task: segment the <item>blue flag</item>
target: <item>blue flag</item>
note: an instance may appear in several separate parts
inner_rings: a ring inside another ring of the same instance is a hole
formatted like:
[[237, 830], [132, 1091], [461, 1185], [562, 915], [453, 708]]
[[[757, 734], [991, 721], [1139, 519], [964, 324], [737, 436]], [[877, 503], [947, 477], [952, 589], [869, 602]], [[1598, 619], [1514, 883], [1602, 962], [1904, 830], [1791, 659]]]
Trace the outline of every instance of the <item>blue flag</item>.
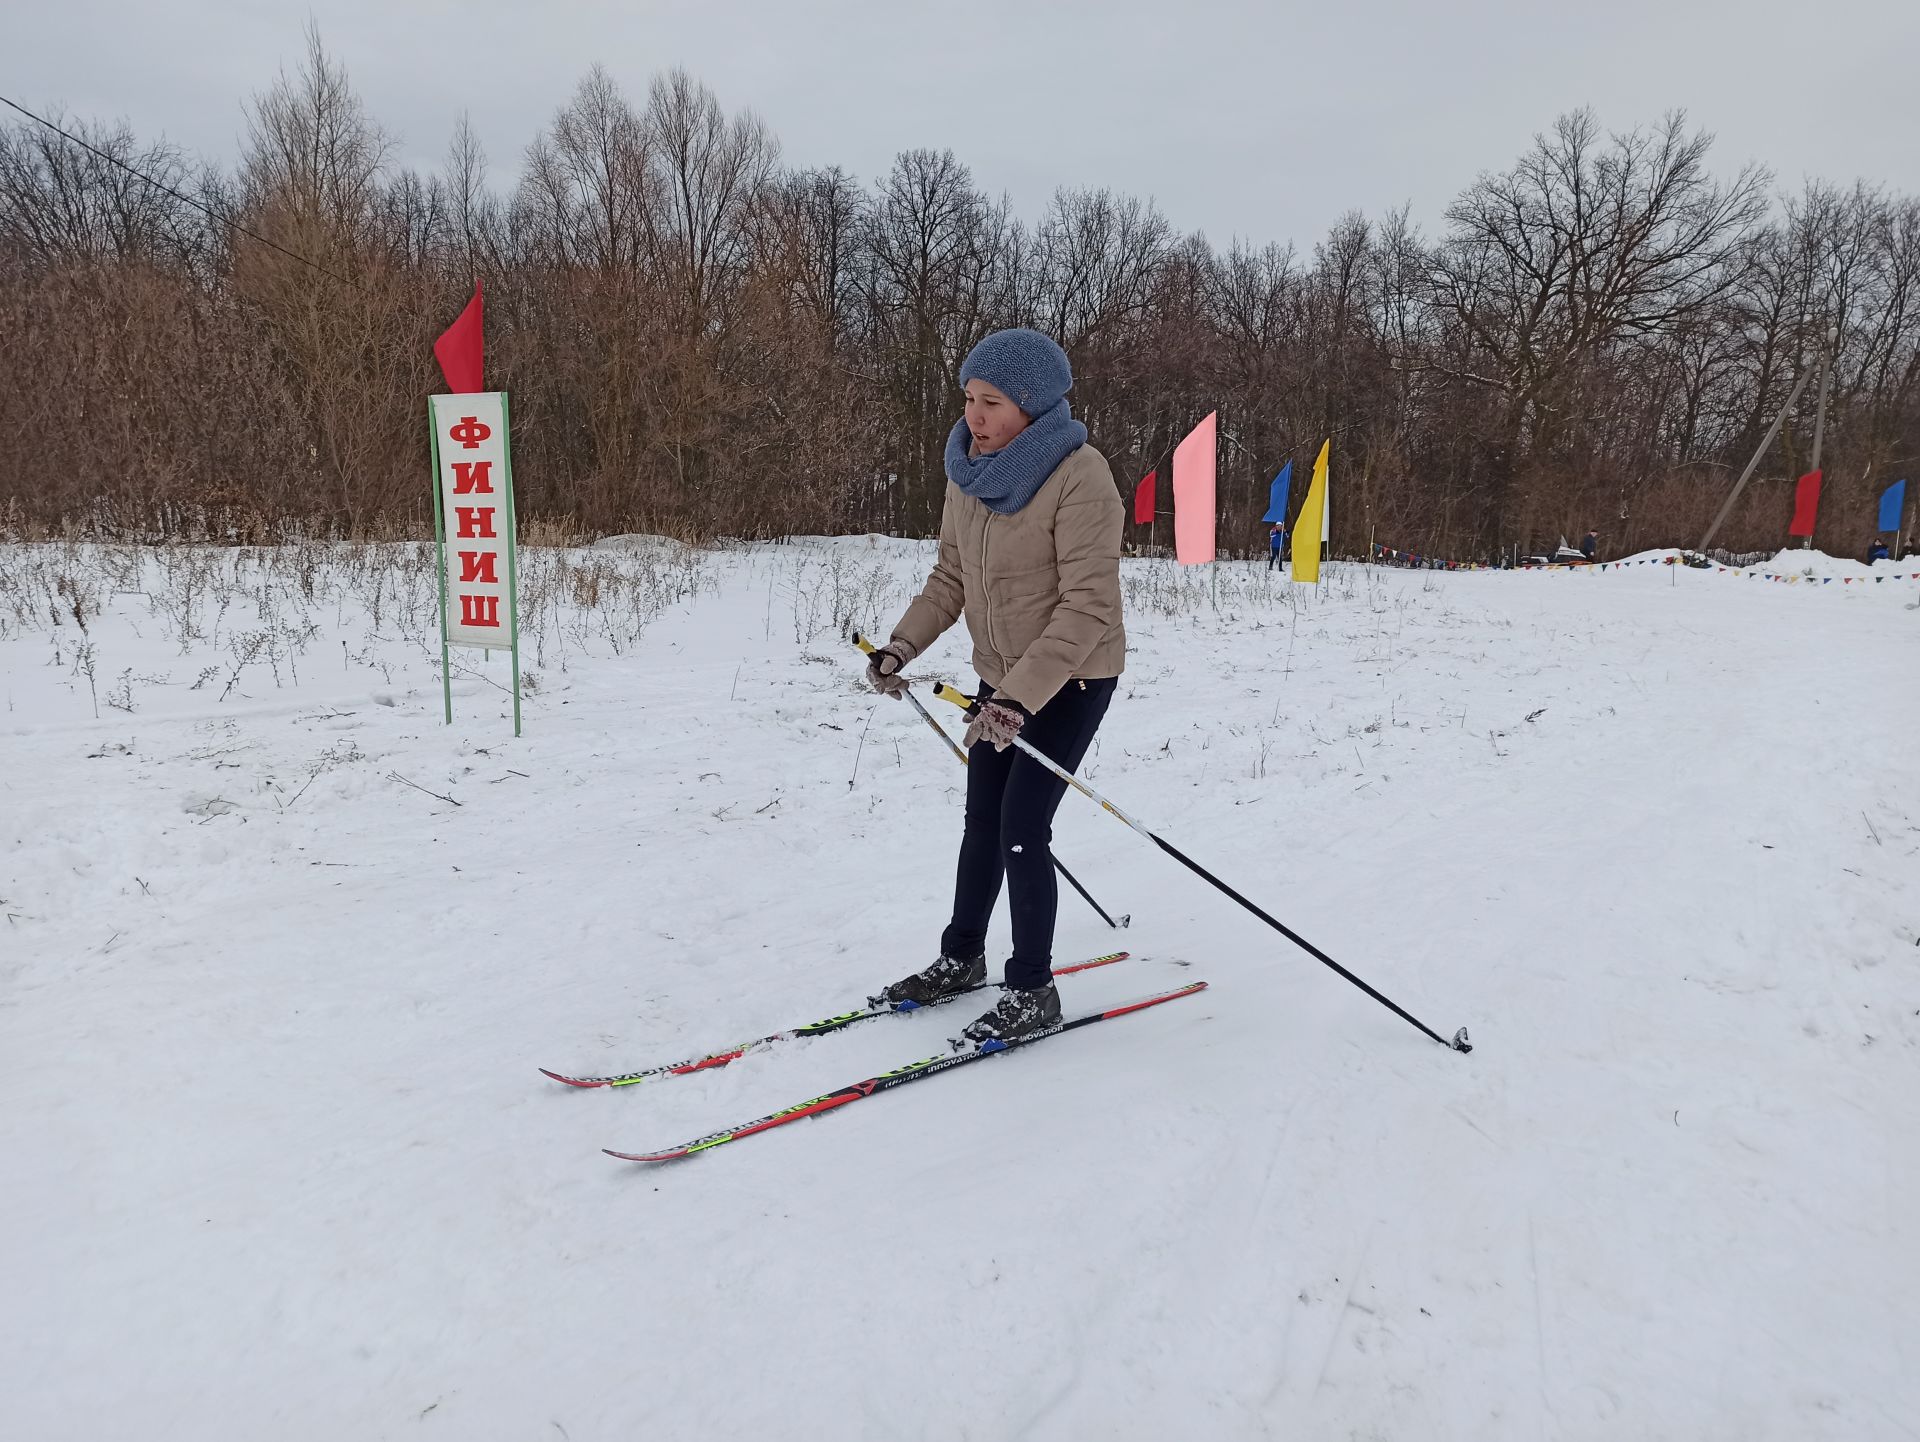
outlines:
[[1291, 464], [1289, 460], [1271, 484], [1269, 509], [1262, 519], [1263, 523], [1285, 523], [1291, 478]]
[[1900, 520], [1904, 507], [1907, 481], [1902, 479], [1887, 488], [1880, 499], [1878, 530], [1882, 532], [1897, 532], [1900, 528]]

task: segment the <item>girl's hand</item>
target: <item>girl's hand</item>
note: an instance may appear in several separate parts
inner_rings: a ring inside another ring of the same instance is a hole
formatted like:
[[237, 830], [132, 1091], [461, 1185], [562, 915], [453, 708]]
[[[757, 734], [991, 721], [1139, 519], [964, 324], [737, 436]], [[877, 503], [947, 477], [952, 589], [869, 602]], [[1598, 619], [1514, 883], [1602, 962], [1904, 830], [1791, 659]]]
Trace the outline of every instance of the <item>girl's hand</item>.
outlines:
[[1013, 705], [995, 700], [987, 700], [975, 712], [965, 734], [964, 743], [968, 750], [983, 740], [991, 742], [997, 752], [1006, 750], [1021, 730], [1027, 717], [1025, 713]]
[[866, 674], [867, 681], [875, 689], [895, 699], [901, 699], [908, 685], [898, 673], [918, 654], [912, 644], [896, 638], [883, 647], [876, 649], [870, 656]]

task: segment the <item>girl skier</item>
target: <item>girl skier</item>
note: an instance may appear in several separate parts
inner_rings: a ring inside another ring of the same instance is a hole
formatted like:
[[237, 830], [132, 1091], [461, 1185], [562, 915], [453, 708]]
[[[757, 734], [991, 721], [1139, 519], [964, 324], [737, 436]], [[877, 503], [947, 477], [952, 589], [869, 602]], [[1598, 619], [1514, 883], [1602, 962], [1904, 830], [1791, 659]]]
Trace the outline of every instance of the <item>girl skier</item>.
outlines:
[[867, 680], [897, 700], [906, 685], [898, 673], [964, 614], [970, 633], [982, 704], [965, 733], [969, 756], [966, 803], [952, 914], [934, 964], [885, 989], [886, 1000], [925, 1005], [984, 982], [986, 928], [1005, 877], [1014, 943], [1000, 1000], [962, 1032], [969, 1041], [1010, 1040], [1044, 1029], [1062, 1016], [1051, 969], [1057, 890], [1050, 848], [1052, 819], [1066, 785], [1010, 744], [1016, 736], [1070, 771], [1080, 764], [1109, 705], [1126, 656], [1118, 568], [1125, 511], [1107, 464], [1066, 404], [1072, 377], [1067, 355], [1051, 339], [1030, 329], [1010, 329], [987, 336], [969, 353], [960, 371], [966, 410], [949, 435], [944, 463], [948, 479], [937, 561], [922, 591], [869, 662]]

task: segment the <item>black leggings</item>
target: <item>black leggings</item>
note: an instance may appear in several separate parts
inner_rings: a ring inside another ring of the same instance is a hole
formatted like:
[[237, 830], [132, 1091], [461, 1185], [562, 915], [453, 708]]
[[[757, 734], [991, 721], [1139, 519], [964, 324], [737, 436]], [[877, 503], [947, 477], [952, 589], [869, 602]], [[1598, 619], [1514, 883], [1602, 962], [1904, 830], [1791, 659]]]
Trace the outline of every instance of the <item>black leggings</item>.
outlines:
[[[991, 914], [1005, 876], [1009, 895], [1014, 949], [1005, 971], [1009, 986], [1025, 989], [1049, 984], [1058, 891], [1050, 848], [1052, 818], [1068, 786], [1014, 746], [1000, 753], [985, 741], [970, 749], [964, 831], [958, 860], [953, 917], [942, 938], [941, 949], [946, 955], [967, 956], [983, 950]], [[1086, 753], [1114, 694], [1118, 678], [1071, 681], [1023, 725], [1021, 738], [1067, 770], [1076, 770]], [[981, 686], [982, 699], [992, 694], [991, 687]]]

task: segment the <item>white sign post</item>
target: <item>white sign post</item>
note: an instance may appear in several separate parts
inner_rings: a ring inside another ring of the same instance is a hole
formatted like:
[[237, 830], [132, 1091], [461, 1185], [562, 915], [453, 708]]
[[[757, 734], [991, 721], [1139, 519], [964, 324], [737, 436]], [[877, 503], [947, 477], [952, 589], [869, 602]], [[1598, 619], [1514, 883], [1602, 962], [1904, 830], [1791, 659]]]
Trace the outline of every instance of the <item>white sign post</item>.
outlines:
[[442, 666], [446, 721], [452, 722], [449, 646], [459, 645], [511, 652], [515, 736], [521, 735], [521, 696], [517, 617], [517, 527], [511, 475], [507, 395], [503, 391], [430, 396], [442, 640]]

